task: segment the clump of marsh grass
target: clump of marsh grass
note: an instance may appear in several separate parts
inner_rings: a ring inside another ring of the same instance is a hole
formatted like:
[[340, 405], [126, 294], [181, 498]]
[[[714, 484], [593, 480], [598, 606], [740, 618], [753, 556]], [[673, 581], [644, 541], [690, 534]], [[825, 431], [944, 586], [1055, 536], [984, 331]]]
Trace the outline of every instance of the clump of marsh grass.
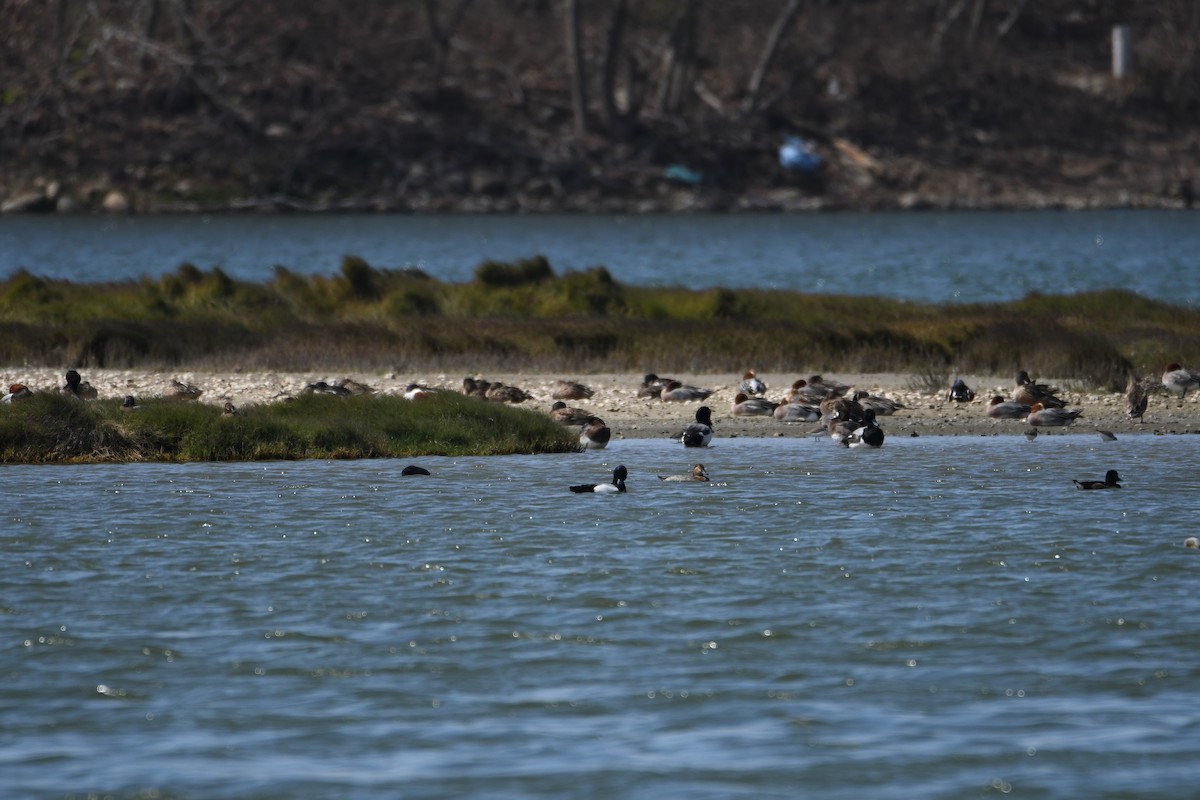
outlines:
[[236, 281], [218, 268], [205, 271], [187, 263], [158, 279], [95, 285], [41, 278], [22, 269], [0, 283], [0, 362], [82, 367], [174, 367], [303, 370], [315, 369], [568, 370], [572, 372], [665, 370], [724, 371], [743, 369], [747, 362], [772, 371], [911, 372], [918, 375], [947, 373], [1014, 374], [1018, 370], [1119, 390], [1130, 372], [1153, 373], [1169, 361], [1200, 363], [1200, 313], [1117, 290], [1058, 296], [1034, 294], [1013, 303], [938, 306], [873, 297], [869, 316], [862, 315], [862, 298], [750, 289], [650, 287], [621, 285], [604, 266], [557, 275], [543, 256], [510, 263], [485, 261], [467, 283], [442, 283], [415, 269], [378, 269], [357, 256], [346, 256], [337, 275], [300, 276], [280, 267], [266, 284]]
[[518, 453], [569, 452], [578, 449], [576, 437], [545, 415], [448, 393], [419, 402], [379, 394], [345, 398], [325, 395], [304, 395], [291, 402], [248, 407], [231, 416], [210, 405], [163, 399], [149, 400], [135, 410], [123, 409], [117, 400], [86, 402], [54, 393], [44, 393], [0, 409], [0, 463], [41, 463], [125, 461], [213, 461], [287, 459], [335, 459], [448, 455], [498, 455]]

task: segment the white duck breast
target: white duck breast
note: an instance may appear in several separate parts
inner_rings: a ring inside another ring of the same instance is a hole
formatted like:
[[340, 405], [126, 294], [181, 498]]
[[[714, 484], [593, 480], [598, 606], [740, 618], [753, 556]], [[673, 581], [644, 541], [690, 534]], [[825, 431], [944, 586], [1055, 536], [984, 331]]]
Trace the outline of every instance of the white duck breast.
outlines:
[[687, 447], [705, 447], [709, 445], [713, 436], [713, 431], [711, 419], [711, 409], [705, 405], [696, 410], [695, 422], [688, 424], [680, 436], [681, 442]]

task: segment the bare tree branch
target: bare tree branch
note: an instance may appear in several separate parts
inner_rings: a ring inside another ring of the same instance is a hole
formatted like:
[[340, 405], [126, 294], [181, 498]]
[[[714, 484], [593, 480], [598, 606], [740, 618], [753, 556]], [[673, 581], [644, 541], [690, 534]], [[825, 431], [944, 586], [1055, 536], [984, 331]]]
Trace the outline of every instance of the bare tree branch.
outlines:
[[800, 11], [800, 0], [789, 0], [787, 6], [782, 10], [773, 27], [750, 82], [745, 100], [742, 106], [741, 113], [744, 117], [755, 110], [765, 77], [784, 37]]

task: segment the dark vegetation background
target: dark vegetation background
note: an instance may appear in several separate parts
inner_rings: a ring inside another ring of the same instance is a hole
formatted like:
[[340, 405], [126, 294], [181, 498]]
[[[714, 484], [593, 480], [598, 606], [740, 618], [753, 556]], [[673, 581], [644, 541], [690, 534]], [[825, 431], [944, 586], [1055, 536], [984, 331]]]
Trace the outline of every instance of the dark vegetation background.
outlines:
[[[252, 208], [423, 210], [602, 210], [784, 208], [1163, 206], [1190, 204], [1200, 152], [1200, 4], [1192, 0], [677, 0], [305, 0], [0, 0], [0, 200], [10, 210], [198, 210]], [[825, 162], [812, 176], [784, 173], [776, 162], [777, 147], [791, 133], [811, 138]], [[1135, 41], [1134, 75], [1119, 82], [1110, 77], [1112, 25], [1130, 25]]]

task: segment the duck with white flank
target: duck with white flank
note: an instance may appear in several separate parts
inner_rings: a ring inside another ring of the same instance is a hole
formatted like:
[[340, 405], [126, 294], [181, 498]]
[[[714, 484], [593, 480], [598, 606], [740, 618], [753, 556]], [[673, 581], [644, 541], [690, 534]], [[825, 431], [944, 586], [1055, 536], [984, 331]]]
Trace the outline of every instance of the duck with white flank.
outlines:
[[671, 482], [708, 482], [710, 479], [703, 464], [695, 464], [692, 469], [691, 473], [685, 474], [679, 474], [664, 476], [658, 476], [660, 480]]
[[843, 445], [853, 448], [862, 447], [879, 448], [884, 444], [885, 434], [877, 423], [875, 412], [869, 408], [864, 411], [863, 423], [846, 438], [842, 440]]
[[619, 465], [613, 471], [613, 479], [611, 483], [574, 485], [569, 487], [572, 493], [590, 493], [607, 494], [626, 493], [625, 481], [628, 475], [625, 465]]
[[954, 402], [969, 402], [975, 400], [975, 394], [961, 378], [956, 378], [947, 393], [946, 400]]
[[735, 397], [731, 405], [731, 411], [734, 416], [772, 416], [778, 404], [761, 397], [749, 397], [745, 392], [739, 392]]
[[753, 370], [747, 370], [743, 375], [737, 390], [750, 396], [761, 396], [765, 394], [767, 390], [765, 383], [758, 378]]
[[673, 380], [664, 386], [660, 396], [661, 400], [665, 402], [681, 402], [702, 401], [711, 395], [714, 391], [683, 384], [679, 381]]
[[1073, 480], [1074, 485], [1079, 489], [1084, 490], [1118, 489], [1122, 488], [1119, 482], [1121, 479], [1117, 470], [1108, 470], [1104, 480]]
[[1187, 391], [1200, 386], [1200, 374], [1183, 368], [1177, 363], [1172, 363], [1167, 365], [1166, 369], [1162, 376], [1162, 384], [1167, 391], [1179, 393], [1180, 400], [1185, 399]]
[[1031, 406], [1027, 421], [1030, 425], [1040, 427], [1054, 427], [1070, 425], [1082, 414], [1081, 410], [1068, 411], [1062, 408], [1046, 408], [1040, 403], [1035, 403]]
[[611, 438], [611, 431], [602, 418], [596, 417], [591, 417], [586, 424], [580, 435], [579, 442], [582, 449], [589, 450], [605, 449]]
[[1066, 402], [1057, 396], [1059, 389], [1048, 385], [1033, 382], [1026, 371], [1020, 370], [1016, 378], [1016, 385], [1014, 393], [1014, 402], [1032, 405], [1038, 402], [1046, 409], [1065, 408]]
[[0, 402], [7, 403], [18, 402], [29, 398], [33, 396], [33, 392], [25, 385], [20, 383], [13, 383], [8, 388], [8, 392], [0, 398]]
[[678, 437], [685, 447], [705, 447], [709, 445], [713, 436], [713, 430], [711, 416], [711, 409], [707, 406], [702, 406], [695, 412], [695, 421], [685, 427]]
[[1027, 417], [1031, 409], [1031, 405], [1009, 401], [1005, 401], [1002, 396], [997, 395], [992, 398], [986, 410], [986, 414], [989, 418], [1000, 419], [1023, 419]]

